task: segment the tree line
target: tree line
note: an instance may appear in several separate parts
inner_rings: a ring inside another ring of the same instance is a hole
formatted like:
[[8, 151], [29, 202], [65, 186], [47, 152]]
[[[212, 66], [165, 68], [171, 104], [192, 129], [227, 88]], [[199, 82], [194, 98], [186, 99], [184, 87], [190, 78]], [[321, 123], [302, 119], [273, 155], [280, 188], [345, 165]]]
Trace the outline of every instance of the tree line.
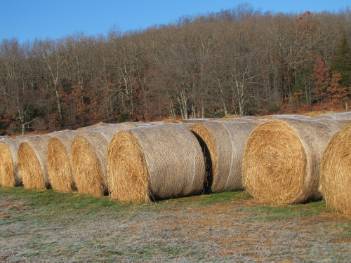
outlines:
[[37, 40], [21, 44], [15, 39], [3, 40], [0, 44], [0, 133], [12, 133], [28, 130], [52, 130], [87, 125], [101, 121], [149, 120], [167, 117], [220, 117], [231, 114], [264, 114], [287, 110], [324, 105], [347, 108], [351, 86], [351, 10], [329, 13], [276, 14], [256, 11], [247, 6], [240, 6], [234, 9], [196, 17], [186, 17], [173, 24], [152, 27], [142, 31], [123, 33], [113, 31], [106, 35], [93, 37], [78, 34], [57, 40]]

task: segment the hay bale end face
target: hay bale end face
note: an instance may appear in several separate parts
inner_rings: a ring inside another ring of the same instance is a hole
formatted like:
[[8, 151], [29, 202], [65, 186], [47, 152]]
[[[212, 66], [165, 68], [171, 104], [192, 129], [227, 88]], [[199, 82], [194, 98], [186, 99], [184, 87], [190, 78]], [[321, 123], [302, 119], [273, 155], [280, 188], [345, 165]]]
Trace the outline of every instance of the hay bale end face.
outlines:
[[19, 147], [18, 152], [18, 165], [20, 176], [21, 176], [24, 188], [29, 189], [33, 189], [42, 190], [50, 187], [47, 172], [47, 145], [49, 137], [42, 135], [40, 136], [36, 136], [28, 137], [22, 141]]
[[71, 163], [71, 144], [75, 135], [74, 131], [63, 131], [57, 132], [50, 134], [50, 138], [48, 142], [48, 151], [47, 155], [48, 165], [48, 176], [52, 189], [59, 192], [72, 192], [75, 188], [73, 178]]
[[326, 202], [327, 207], [346, 215], [351, 216], [351, 165], [351, 127], [350, 125], [336, 134], [330, 142], [323, 155], [321, 166], [321, 185], [320, 189]]
[[106, 177], [107, 155], [107, 147], [113, 135], [118, 131], [127, 130], [140, 125], [147, 125], [142, 123], [130, 123], [108, 124], [100, 124], [89, 129], [89, 128], [80, 129], [77, 135], [73, 140], [71, 149], [72, 155], [72, 168], [74, 181], [77, 188], [78, 192], [92, 195], [98, 197], [102, 196], [108, 193], [108, 183]]
[[205, 174], [205, 167], [204, 160], [201, 148], [196, 138], [184, 125], [178, 124], [164, 125], [134, 128], [128, 131], [123, 131], [116, 134], [109, 145], [108, 154], [108, 176], [111, 198], [122, 201], [133, 202], [148, 202], [148, 201], [188, 195], [202, 192]]
[[208, 179], [210, 186], [210, 191], [215, 192], [238, 190], [243, 188], [242, 181], [242, 171], [241, 167], [244, 148], [247, 139], [253, 128], [263, 121], [252, 119], [254, 120], [239, 120], [211, 121], [195, 124], [191, 128], [195, 135], [201, 139], [205, 144], [210, 155], [207, 161], [211, 162], [211, 164], [206, 166], [211, 167], [211, 172], [212, 178]]
[[0, 186], [8, 187], [12, 187], [17, 186], [22, 184], [22, 180], [17, 172], [17, 158], [18, 142], [16, 139], [6, 138], [0, 141]]
[[108, 142], [99, 132], [89, 132], [87, 131], [76, 136], [73, 141], [71, 150], [72, 152], [72, 164], [73, 176], [78, 192], [92, 195], [97, 197], [103, 196], [107, 189], [107, 184], [105, 178], [105, 160], [106, 150]]
[[334, 121], [325, 121], [291, 118], [273, 120], [260, 125], [253, 130], [248, 139], [244, 154], [243, 165], [243, 173], [244, 185], [247, 191], [256, 199], [264, 203], [275, 204], [288, 204], [304, 202], [309, 199], [319, 199], [321, 196], [318, 190], [319, 184], [319, 166], [322, 154], [331, 138], [340, 128], [340, 124]]

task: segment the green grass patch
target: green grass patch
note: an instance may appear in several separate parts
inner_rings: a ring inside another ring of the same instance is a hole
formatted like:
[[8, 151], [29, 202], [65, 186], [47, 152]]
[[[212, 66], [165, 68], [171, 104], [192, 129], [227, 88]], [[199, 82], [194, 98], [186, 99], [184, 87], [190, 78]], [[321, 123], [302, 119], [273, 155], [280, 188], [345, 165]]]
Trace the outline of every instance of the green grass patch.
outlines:
[[111, 201], [108, 197], [96, 198], [85, 195], [81, 195], [76, 193], [58, 193], [51, 190], [41, 191], [33, 191], [20, 188], [4, 189], [3, 187], [0, 191], [0, 195], [2, 199], [6, 199], [10, 202], [16, 203], [16, 201], [22, 202], [25, 207], [21, 210], [11, 212], [10, 218], [3, 220], [2, 224], [7, 224], [18, 221], [30, 220], [34, 222], [41, 223], [52, 221], [63, 221], [68, 223], [72, 220], [79, 218], [84, 218], [95, 217], [97, 214], [102, 213], [113, 216], [118, 216], [122, 212], [134, 206]]
[[[35, 215], [44, 217], [44, 219], [52, 216], [61, 215], [78, 214], [86, 216], [90, 215], [94, 216], [98, 213], [115, 214], [129, 210], [136, 210], [153, 211], [161, 209], [196, 206], [207, 206], [217, 204], [250, 199], [250, 197], [247, 193], [242, 191], [230, 192], [216, 193], [165, 200], [149, 204], [125, 204], [110, 200], [108, 197], [96, 198], [75, 193], [58, 193], [51, 190], [41, 191], [32, 191], [21, 188], [1, 188], [0, 195], [10, 200], [16, 200], [24, 202], [28, 206], [35, 210]], [[317, 215], [326, 210], [324, 202], [311, 202], [306, 204], [283, 206], [285, 207], [262, 206], [264, 205], [255, 206], [241, 207], [240, 209], [250, 212], [252, 220], [268, 221], [281, 220], [297, 217], [303, 217]], [[22, 218], [25, 213], [19, 212]]]
[[250, 198], [250, 197], [246, 192], [242, 191], [234, 191], [236, 192], [231, 192], [215, 193], [185, 197], [178, 198], [165, 200], [161, 201], [155, 203], [156, 207], [162, 208], [165, 207], [174, 207], [183, 205], [190, 206], [203, 206], [222, 203], [234, 201], [246, 200]]
[[53, 190], [37, 191], [28, 190], [21, 188], [14, 188], [10, 189], [2, 188], [0, 191], [0, 195], [12, 200], [23, 201], [28, 205], [34, 208], [57, 209], [63, 210], [82, 209], [90, 209], [103, 208], [107, 207], [110, 209], [120, 209], [126, 205], [112, 201], [106, 197], [100, 198], [95, 198], [90, 196], [73, 193], [60, 193], [52, 191]]
[[198, 203], [201, 205], [208, 205], [220, 203], [235, 201], [246, 200], [251, 198], [248, 193], [247, 193], [243, 191], [236, 191], [234, 192], [214, 193], [206, 195], [202, 195], [200, 199], [199, 197]]
[[251, 212], [253, 214], [251, 219], [257, 221], [266, 221], [283, 220], [297, 217], [301, 217], [314, 216], [318, 215], [326, 210], [324, 201], [317, 202], [311, 202], [306, 204], [302, 204], [283, 206], [273, 207], [275, 206], [261, 206], [245, 207], [241, 209]]

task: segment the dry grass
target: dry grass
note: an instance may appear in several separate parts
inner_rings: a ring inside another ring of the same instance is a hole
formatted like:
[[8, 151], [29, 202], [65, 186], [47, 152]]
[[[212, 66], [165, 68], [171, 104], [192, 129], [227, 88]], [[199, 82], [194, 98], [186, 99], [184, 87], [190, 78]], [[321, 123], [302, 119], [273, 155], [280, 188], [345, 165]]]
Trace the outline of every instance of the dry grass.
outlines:
[[200, 145], [194, 135], [183, 125], [172, 124], [137, 128], [127, 131], [117, 133], [113, 138], [109, 146], [108, 153], [108, 175], [111, 197], [118, 200], [134, 202], [144, 202], [156, 199], [161, 199], [198, 193], [202, 191], [204, 182], [205, 172], [204, 160]]
[[333, 135], [340, 129], [341, 123], [329, 120], [320, 121], [316, 120], [303, 118], [299, 119], [295, 118], [283, 118], [279, 120], [277, 119], [260, 125], [254, 129], [249, 138], [245, 149], [243, 165], [244, 184], [248, 192], [258, 200], [265, 203], [274, 204], [289, 204], [303, 202], [309, 199], [320, 198], [321, 196], [318, 190], [319, 184], [319, 166], [322, 154]]

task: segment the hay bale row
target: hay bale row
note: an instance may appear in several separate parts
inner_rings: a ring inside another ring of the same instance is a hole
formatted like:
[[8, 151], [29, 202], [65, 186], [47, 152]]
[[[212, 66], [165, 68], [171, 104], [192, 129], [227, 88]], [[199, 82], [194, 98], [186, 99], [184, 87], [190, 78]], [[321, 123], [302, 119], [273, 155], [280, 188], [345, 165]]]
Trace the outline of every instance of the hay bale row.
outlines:
[[[347, 149], [340, 150], [344, 140], [348, 140], [348, 130], [336, 134], [345, 124], [350, 123], [351, 113], [314, 117], [291, 115], [273, 115], [264, 119], [246, 118], [231, 120], [203, 120], [179, 124], [158, 123], [153, 125], [141, 123], [109, 124], [102, 123], [72, 131], [63, 131], [40, 136], [31, 136], [14, 139], [5, 138], [0, 140], [0, 185], [11, 186], [23, 184], [24, 188], [37, 189], [45, 189], [51, 187], [56, 191], [65, 192], [76, 191], [96, 196], [101, 196], [109, 193], [112, 199], [141, 202], [200, 193], [206, 190], [214, 192], [229, 191], [245, 188], [254, 197], [261, 202], [273, 204], [287, 204], [304, 202], [310, 199], [317, 199], [321, 197], [319, 189], [320, 183], [328, 204], [338, 210], [348, 209], [346, 194], [348, 163]], [[321, 166], [322, 154], [327, 147]], [[345, 181], [342, 187], [338, 181]], [[338, 201], [343, 197], [345, 202]]]
[[111, 198], [123, 201], [134, 202], [146, 202], [154, 200], [193, 194], [202, 192], [204, 182], [205, 168], [204, 160], [201, 148], [197, 140], [187, 127], [177, 124], [168, 124], [158, 126], [142, 127], [120, 132], [113, 137], [108, 149], [108, 181]]
[[[11, 187], [21, 185], [29, 189], [43, 189], [51, 187], [55, 190], [61, 192], [70, 192], [76, 189], [73, 177], [72, 166], [71, 144], [78, 133], [76, 131], [66, 130], [39, 136], [20, 136], [14, 139], [7, 137], [0, 139], [0, 185]], [[103, 123], [99, 123], [95, 125], [78, 129], [83, 134], [89, 130], [101, 134], [107, 141], [115, 132], [115, 127], [118, 126], [129, 128], [147, 124], [137, 123], [109, 124]], [[107, 147], [107, 143], [105, 143], [105, 148]]]
[[317, 199], [322, 196], [318, 190], [319, 186], [319, 167], [322, 155], [332, 137], [345, 123], [327, 119], [317, 119], [302, 117], [285, 118], [277, 116], [272, 120], [260, 125], [253, 130], [248, 139], [244, 154], [243, 165], [243, 179], [246, 190], [256, 199], [262, 202], [272, 204], [288, 204], [305, 202], [310, 199]]

